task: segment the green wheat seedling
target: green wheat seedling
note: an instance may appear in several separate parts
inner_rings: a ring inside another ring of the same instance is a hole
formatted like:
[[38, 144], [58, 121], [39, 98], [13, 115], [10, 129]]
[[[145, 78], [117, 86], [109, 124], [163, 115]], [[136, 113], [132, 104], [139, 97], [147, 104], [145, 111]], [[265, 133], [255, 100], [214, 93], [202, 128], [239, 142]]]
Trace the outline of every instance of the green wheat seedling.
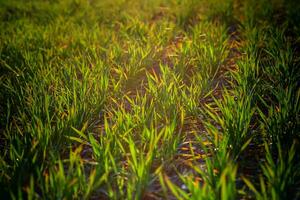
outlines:
[[259, 191], [248, 179], [244, 178], [243, 179], [248, 187], [253, 191], [256, 199], [273, 199], [296, 198], [300, 195], [293, 197], [293, 193], [290, 193], [294, 188], [297, 177], [299, 177], [299, 172], [297, 169], [299, 166], [299, 162], [297, 165], [295, 154], [295, 142], [288, 151], [283, 151], [280, 143], [277, 143], [278, 156], [276, 160], [274, 157], [267, 142], [265, 142], [266, 156], [266, 162], [260, 165], [262, 169], [263, 174], [260, 178], [260, 186]]
[[[227, 151], [230, 152], [233, 159], [237, 159], [239, 155], [247, 146], [250, 142], [252, 138], [250, 134], [250, 124], [252, 116], [254, 112], [254, 108], [251, 107], [251, 97], [247, 96], [243, 97], [239, 97], [231, 95], [226, 89], [224, 89], [223, 102], [215, 101], [217, 107], [217, 111], [208, 105], [206, 105], [206, 113], [220, 126], [221, 130], [216, 129], [210, 122], [206, 124], [210, 134], [212, 135], [212, 140], [217, 147], [222, 143], [223, 148], [227, 148]], [[220, 112], [220, 115], [216, 112]]]
[[[263, 123], [263, 128], [268, 134], [266, 135], [272, 143], [276, 146], [279, 141], [283, 145], [281, 146], [287, 147], [292, 144], [294, 139], [298, 139], [299, 135], [297, 131], [295, 131], [299, 129], [299, 120], [296, 113], [299, 113], [299, 91], [294, 88], [290, 87], [291, 88], [275, 90], [272, 92], [275, 96], [277, 102], [280, 102], [275, 106], [270, 106], [268, 115], [264, 114], [261, 110], [259, 113], [262, 119]], [[262, 100], [265, 104], [267, 106], [265, 101]]]
[[[194, 175], [188, 175], [178, 174], [181, 180], [183, 185], [181, 187], [171, 182], [167, 176], [160, 175], [160, 180], [162, 185], [169, 188], [173, 195], [178, 199], [235, 199], [237, 193], [235, 180], [236, 178], [237, 166], [230, 162], [230, 158], [224, 154], [222, 154], [226, 151], [221, 150], [212, 157], [205, 157], [205, 171], [202, 167], [198, 167], [196, 163], [191, 165], [191, 168], [197, 173], [197, 177]], [[199, 177], [200, 181], [195, 178]]]

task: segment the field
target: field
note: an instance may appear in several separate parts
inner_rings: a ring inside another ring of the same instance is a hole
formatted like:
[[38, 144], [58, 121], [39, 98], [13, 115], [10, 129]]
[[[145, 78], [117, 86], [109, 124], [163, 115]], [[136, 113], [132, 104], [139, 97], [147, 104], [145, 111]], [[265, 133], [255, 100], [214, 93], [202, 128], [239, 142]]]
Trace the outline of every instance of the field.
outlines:
[[300, 15], [300, 3], [294, 0], [96, 0], [0, 0], [0, 199], [130, 199], [157, 200], [161, 199], [224, 200], [231, 199], [286, 200], [300, 199]]

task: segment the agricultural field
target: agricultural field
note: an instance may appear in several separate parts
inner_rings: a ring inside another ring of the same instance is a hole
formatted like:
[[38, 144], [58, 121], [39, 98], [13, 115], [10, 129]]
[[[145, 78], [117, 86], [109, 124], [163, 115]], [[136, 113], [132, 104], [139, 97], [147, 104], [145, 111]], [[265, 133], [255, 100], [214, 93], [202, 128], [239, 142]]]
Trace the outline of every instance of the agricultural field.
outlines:
[[0, 0], [0, 199], [109, 199], [150, 200], [174, 199], [209, 200], [253, 199], [262, 200], [300, 200], [300, 10], [300, 3], [295, 0], [28, 0]]

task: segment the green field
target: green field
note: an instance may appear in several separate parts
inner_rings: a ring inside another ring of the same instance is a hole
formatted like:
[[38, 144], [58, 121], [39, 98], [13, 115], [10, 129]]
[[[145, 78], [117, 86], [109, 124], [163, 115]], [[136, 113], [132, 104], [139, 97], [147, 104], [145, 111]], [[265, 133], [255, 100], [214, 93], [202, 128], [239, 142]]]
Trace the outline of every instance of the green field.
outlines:
[[103, 199], [156, 200], [160, 199], [225, 200], [230, 199], [287, 200], [300, 199], [300, 10], [300, 4], [293, 0], [83, 0], [0, 0], [0, 199]]

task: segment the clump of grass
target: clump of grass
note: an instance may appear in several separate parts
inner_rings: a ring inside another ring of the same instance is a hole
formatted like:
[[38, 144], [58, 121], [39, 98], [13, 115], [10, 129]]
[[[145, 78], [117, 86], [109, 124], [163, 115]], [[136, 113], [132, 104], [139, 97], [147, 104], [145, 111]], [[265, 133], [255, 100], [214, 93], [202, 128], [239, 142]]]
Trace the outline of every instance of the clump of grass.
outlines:
[[[298, 176], [299, 122], [299, 61], [296, 42], [299, 28], [296, 22], [297, 15], [292, 2], [274, 1], [260, 1], [247, 0], [243, 2], [228, 0], [222, 2], [157, 0], [101, 1], [70, 0], [49, 2], [36, 0], [25, 2], [0, 2], [0, 158], [0, 196], [6, 199], [34, 199], [39, 198], [80, 199], [99, 198], [122, 199], [139, 199], [164, 196], [157, 193], [163, 191], [165, 198], [192, 199], [234, 199], [251, 193], [238, 190], [242, 156], [248, 149], [248, 145], [255, 146], [263, 143], [266, 162], [261, 165], [263, 174], [258, 184], [245, 180], [257, 199], [298, 197], [293, 187]], [[181, 143], [191, 140], [189, 165], [176, 170], [176, 175], [184, 187], [179, 186], [173, 178], [167, 176], [176, 164]], [[282, 9], [288, 9], [282, 13], [282, 23], [278, 24], [274, 17]], [[225, 89], [215, 85], [221, 79], [230, 85]], [[204, 152], [199, 167], [199, 157], [194, 151]], [[191, 125], [190, 119], [197, 119], [197, 124]], [[222, 92], [217, 94], [215, 86]], [[188, 168], [192, 173], [184, 173]], [[260, 190], [255, 189], [260, 183]]]
[[295, 142], [288, 151], [283, 151], [280, 143], [277, 143], [277, 151], [278, 153], [277, 158], [274, 159], [273, 153], [269, 150], [271, 149], [266, 141], [265, 145], [266, 153], [266, 161], [259, 166], [262, 168], [263, 175], [260, 178], [260, 188], [258, 191], [255, 187], [247, 178], [243, 178], [246, 184], [254, 193], [256, 199], [283, 199], [287, 198], [292, 199], [298, 199], [299, 195], [296, 190], [295, 185], [299, 176], [299, 170], [298, 172], [299, 163], [297, 164], [295, 153]]

